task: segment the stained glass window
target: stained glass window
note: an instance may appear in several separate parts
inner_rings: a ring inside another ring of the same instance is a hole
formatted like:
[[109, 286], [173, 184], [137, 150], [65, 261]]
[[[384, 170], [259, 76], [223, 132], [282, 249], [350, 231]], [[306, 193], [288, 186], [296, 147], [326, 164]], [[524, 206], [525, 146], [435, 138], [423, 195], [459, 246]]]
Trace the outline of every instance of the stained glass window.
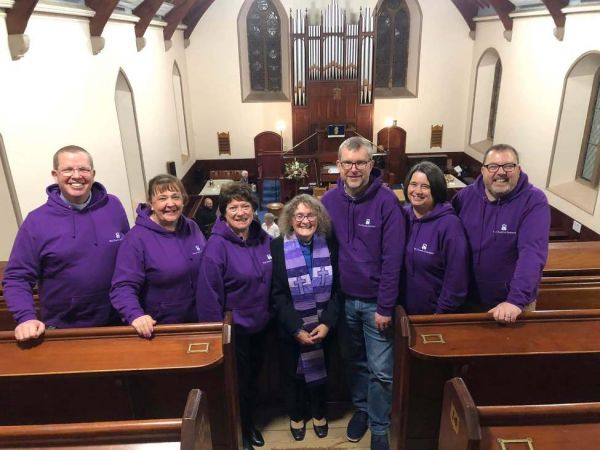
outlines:
[[591, 182], [594, 186], [598, 184], [599, 175], [600, 127], [600, 73], [596, 75], [595, 89], [592, 92], [590, 109], [583, 147], [584, 153], [580, 171], [580, 177], [585, 180]]
[[400, 88], [406, 86], [410, 24], [410, 15], [405, 0], [384, 0], [378, 12], [376, 22], [376, 44], [375, 67], [375, 88]]
[[276, 9], [270, 0], [255, 0], [251, 6], [247, 16], [247, 27], [248, 55], [251, 87], [251, 91], [268, 92], [281, 91], [282, 87], [281, 22]]

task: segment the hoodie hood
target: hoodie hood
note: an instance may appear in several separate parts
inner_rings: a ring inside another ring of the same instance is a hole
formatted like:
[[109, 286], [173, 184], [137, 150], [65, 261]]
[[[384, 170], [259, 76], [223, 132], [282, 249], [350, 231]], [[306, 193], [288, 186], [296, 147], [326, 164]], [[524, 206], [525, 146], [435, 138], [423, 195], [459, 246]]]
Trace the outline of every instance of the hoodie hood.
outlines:
[[436, 204], [432, 210], [428, 214], [421, 218], [417, 218], [412, 207], [413, 206], [408, 205], [407, 208], [409, 216], [411, 223], [419, 222], [424, 223], [434, 221], [438, 219], [447, 215], [455, 215], [454, 210], [450, 204], [446, 202]]
[[517, 184], [513, 190], [509, 192], [506, 196], [494, 201], [490, 201], [487, 197], [483, 180], [483, 176], [481, 174], [474, 182], [476, 191], [484, 198], [484, 200], [490, 203], [495, 203], [500, 204], [509, 202], [517, 198], [523, 194], [530, 186], [527, 175], [522, 171], [521, 172]]
[[341, 177], [338, 178], [337, 185], [338, 189], [345, 194], [344, 196], [347, 201], [353, 201], [357, 203], [365, 202], [373, 198], [376, 194], [379, 188], [383, 185], [382, 174], [381, 170], [377, 168], [373, 168], [370, 174], [368, 186], [365, 189], [359, 196], [355, 197], [350, 196], [345, 190], [344, 183]]
[[[58, 184], [53, 184], [48, 186], [46, 190], [48, 196], [47, 205], [55, 210], [67, 212], [72, 211], [81, 212], [73, 208], [62, 200], [60, 196], [61, 193]], [[105, 205], [108, 201], [108, 197], [106, 189], [100, 182], [94, 182], [92, 186], [91, 193], [92, 198], [89, 204], [82, 211], [97, 209]]]
[[145, 203], [140, 203], [136, 210], [137, 215], [135, 224], [164, 235], [188, 235], [191, 233], [189, 220], [182, 215], [178, 220], [175, 232], [168, 230], [159, 224], [153, 221], [150, 217], [152, 213], [150, 206]]
[[252, 221], [249, 227], [249, 236], [247, 240], [242, 239], [234, 233], [234, 232], [228, 225], [224, 217], [222, 216], [217, 219], [212, 230], [212, 234], [218, 235], [230, 242], [242, 246], [252, 246], [258, 244], [263, 239], [268, 237], [267, 233], [262, 229], [260, 224], [255, 220]]

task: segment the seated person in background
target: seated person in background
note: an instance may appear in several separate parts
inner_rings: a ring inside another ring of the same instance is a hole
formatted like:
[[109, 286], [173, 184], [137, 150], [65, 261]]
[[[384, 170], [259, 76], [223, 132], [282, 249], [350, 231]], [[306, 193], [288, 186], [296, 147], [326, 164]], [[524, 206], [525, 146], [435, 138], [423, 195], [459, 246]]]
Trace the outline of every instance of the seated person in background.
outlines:
[[280, 234], [280, 230], [278, 226], [274, 221], [275, 217], [272, 213], [266, 213], [264, 217], [264, 222], [262, 225], [262, 229], [273, 238], [277, 238]]
[[505, 144], [497, 144], [488, 149], [484, 155], [481, 174], [474, 183], [461, 190], [453, 199], [452, 203], [465, 228], [471, 251], [471, 281], [466, 306], [467, 311], [487, 311], [493, 314], [495, 320], [508, 323], [514, 322], [523, 310], [533, 310], [543, 269], [547, 259], [550, 222], [550, 209], [544, 192], [529, 183], [527, 175], [521, 171], [518, 153], [513, 147]]
[[148, 338], [152, 335], [154, 325], [191, 322], [196, 322], [195, 303], [195, 289], [200, 258], [206, 242], [196, 223], [182, 215], [183, 207], [188, 198], [182, 183], [174, 176], [165, 174], [154, 177], [148, 184], [148, 204], [140, 204], [137, 209], [136, 223], [127, 236], [118, 252], [110, 296], [111, 302], [123, 319], [134, 327], [140, 336]]
[[216, 214], [213, 208], [213, 202], [210, 197], [206, 197], [203, 202], [200, 208], [198, 209], [194, 218], [195, 221], [204, 235], [207, 240], [210, 235], [211, 230], [216, 220]]
[[[57, 183], [47, 187], [48, 201], [30, 213], [19, 229], [3, 278], [4, 298], [18, 325], [15, 329], [15, 338], [21, 341], [37, 338], [44, 333], [46, 327], [61, 328], [103, 326], [110, 324], [114, 315], [109, 300], [110, 282], [118, 249], [129, 227], [125, 212], [119, 200], [106, 192], [104, 186], [94, 181], [95, 172], [91, 155], [81, 147], [70, 145], [60, 149], [54, 154], [52, 175]], [[41, 321], [37, 319], [34, 305], [33, 286], [38, 283], [41, 308]]]
[[241, 183], [248, 184], [249, 182], [248, 178], [249, 174], [247, 170], [242, 170], [240, 174], [241, 175], [240, 180], [239, 182]]
[[271, 300], [279, 326], [279, 342], [284, 394], [292, 435], [297, 442], [304, 439], [306, 427], [304, 417], [312, 417], [314, 430], [319, 439], [328, 435], [325, 405], [326, 396], [325, 385], [327, 378], [324, 341], [337, 321], [339, 309], [339, 299], [337, 295], [337, 255], [332, 242], [327, 240], [331, 229], [329, 216], [320, 201], [309, 195], [303, 194], [297, 196], [287, 203], [280, 219], [284, 234], [271, 242], [271, 250], [273, 265], [273, 275], [271, 291]]
[[265, 331], [270, 319], [269, 298], [272, 270], [269, 235], [261, 229], [260, 223], [253, 218], [259, 202], [248, 184], [235, 182], [222, 186], [219, 201], [220, 216], [216, 221], [206, 247], [200, 266], [197, 290], [197, 312], [199, 322], [219, 322], [223, 320], [225, 311], [232, 311], [236, 335], [235, 349], [238, 375], [241, 423], [244, 450], [253, 450], [253, 445], [264, 446], [264, 439], [253, 423], [253, 413], [257, 384], [256, 378], [263, 359]]
[[403, 296], [408, 314], [435, 314], [455, 312], [461, 307], [465, 300], [468, 291], [469, 251], [464, 229], [450, 204], [446, 202], [447, 194], [447, 185], [443, 174], [439, 167], [427, 160], [413, 166], [407, 175], [404, 185], [405, 198], [410, 204], [406, 205], [405, 209], [409, 218], [408, 237], [405, 253], [405, 268], [403, 278]]

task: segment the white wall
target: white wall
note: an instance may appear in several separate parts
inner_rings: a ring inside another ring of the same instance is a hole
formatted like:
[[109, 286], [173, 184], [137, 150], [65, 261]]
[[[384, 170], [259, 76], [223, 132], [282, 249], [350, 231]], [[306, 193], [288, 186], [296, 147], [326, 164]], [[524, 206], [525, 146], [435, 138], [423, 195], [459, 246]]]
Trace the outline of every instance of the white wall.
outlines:
[[[172, 86], [172, 65], [176, 57], [183, 77], [185, 91], [188, 83], [184, 53], [182, 31], [177, 31], [173, 38], [173, 47], [166, 52], [161, 27], [150, 27], [146, 33], [147, 45], [140, 53], [136, 49], [133, 23], [110, 21], [103, 32], [107, 44], [99, 55], [91, 53], [88, 18], [33, 13], [25, 33], [31, 38], [30, 50], [18, 61], [11, 60], [6, 44], [0, 46], [0, 80], [3, 94], [0, 103], [0, 133], [2, 133], [23, 216], [45, 201], [45, 186], [53, 182], [50, 175], [53, 152], [68, 143], [83, 146], [93, 155], [97, 172], [97, 180], [105, 184], [108, 190], [120, 197], [125, 205], [129, 204], [129, 194], [114, 99], [117, 76], [121, 67], [126, 74], [134, 92], [146, 177], [166, 172], [166, 161], [176, 161], [178, 174], [182, 174], [194, 163], [195, 155], [182, 165]], [[0, 41], [7, 43], [5, 20], [0, 19]], [[194, 149], [193, 138], [189, 143]]]
[[[511, 42], [504, 40], [502, 23], [497, 20], [477, 23], [475, 46], [472, 57], [471, 82], [467, 107], [469, 125], [473, 98], [474, 68], [484, 51], [491, 47], [498, 51], [503, 68], [494, 143], [510, 143], [520, 152], [522, 166], [532, 182], [542, 188], [546, 185], [556, 130], [565, 77], [572, 64], [584, 53], [594, 50], [600, 50], [600, 12], [567, 14], [564, 41], [559, 41], [553, 36], [554, 23], [550, 15], [515, 18]], [[596, 231], [600, 233], [600, 211], [592, 216], [546, 190], [551, 205]], [[465, 145], [467, 153], [481, 161], [482, 154]], [[576, 162], [579, 156], [580, 146], [573, 148], [572, 159]], [[468, 136], [469, 127], [465, 127], [465, 143]]]

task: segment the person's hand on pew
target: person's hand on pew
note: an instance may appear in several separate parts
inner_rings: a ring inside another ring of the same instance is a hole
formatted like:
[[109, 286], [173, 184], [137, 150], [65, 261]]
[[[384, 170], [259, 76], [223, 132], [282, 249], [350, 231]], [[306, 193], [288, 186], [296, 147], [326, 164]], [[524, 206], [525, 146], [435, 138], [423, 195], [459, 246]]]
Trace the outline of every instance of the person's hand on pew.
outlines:
[[136, 330], [138, 334], [142, 337], [146, 338], [150, 338], [152, 336], [153, 330], [154, 325], [156, 325], [156, 321], [149, 315], [143, 315], [133, 320], [131, 324]]
[[36, 339], [40, 337], [45, 331], [45, 324], [38, 320], [32, 319], [21, 323], [15, 329], [15, 337], [17, 341], [26, 341], [32, 339]]
[[488, 311], [488, 313], [492, 313], [495, 320], [499, 322], [506, 323], [511, 323], [516, 321], [517, 317], [521, 314], [522, 310], [518, 307], [510, 303], [506, 302], [502, 302], [493, 308]]
[[379, 332], [383, 332], [384, 331], [392, 325], [392, 317], [390, 316], [383, 316], [376, 312], [375, 315], [375, 324]]

